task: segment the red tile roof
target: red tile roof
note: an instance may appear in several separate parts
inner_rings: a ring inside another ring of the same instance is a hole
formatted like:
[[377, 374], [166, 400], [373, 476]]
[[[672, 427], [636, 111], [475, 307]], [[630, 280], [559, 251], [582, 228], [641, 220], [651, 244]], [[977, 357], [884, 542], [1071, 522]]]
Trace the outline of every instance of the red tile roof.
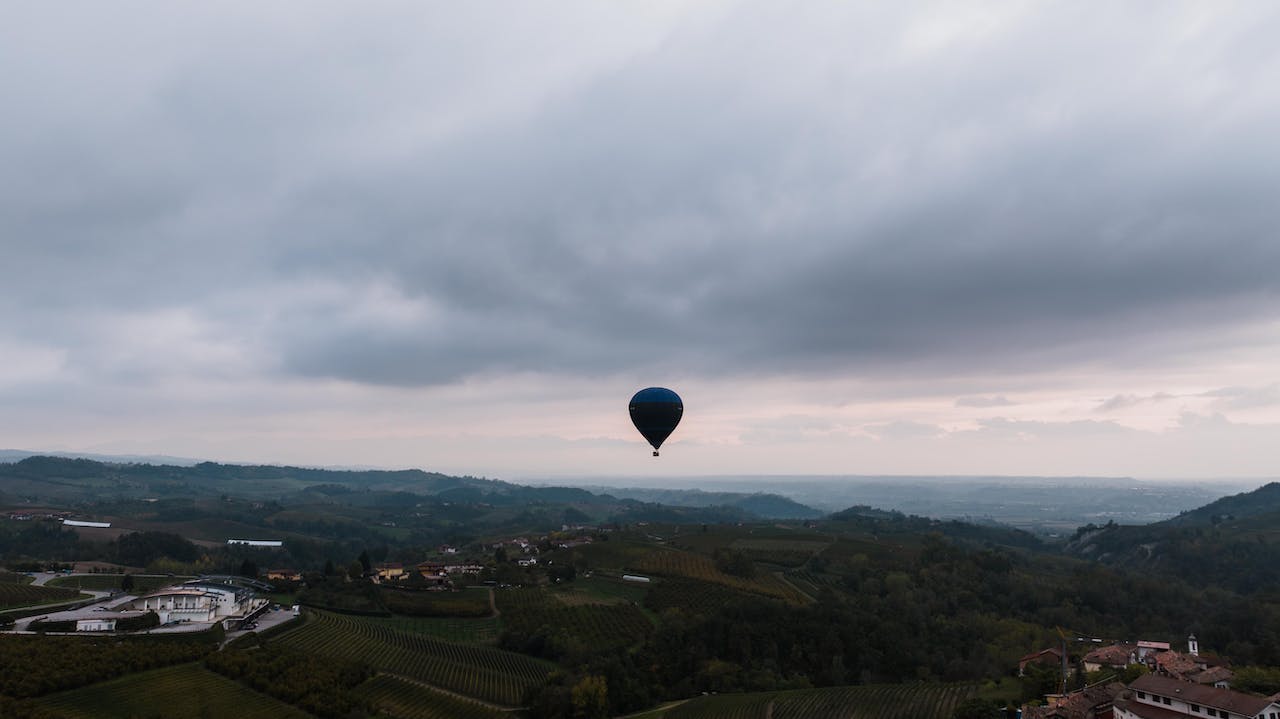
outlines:
[[1130, 684], [1130, 688], [1136, 691], [1142, 691], [1161, 696], [1180, 699], [1184, 701], [1224, 710], [1252, 717], [1270, 706], [1272, 702], [1268, 698], [1245, 694], [1240, 692], [1192, 683], [1155, 675], [1143, 675]]
[[1084, 661], [1109, 666], [1126, 666], [1135, 652], [1135, 648], [1131, 645], [1112, 645], [1092, 650], [1084, 657]]

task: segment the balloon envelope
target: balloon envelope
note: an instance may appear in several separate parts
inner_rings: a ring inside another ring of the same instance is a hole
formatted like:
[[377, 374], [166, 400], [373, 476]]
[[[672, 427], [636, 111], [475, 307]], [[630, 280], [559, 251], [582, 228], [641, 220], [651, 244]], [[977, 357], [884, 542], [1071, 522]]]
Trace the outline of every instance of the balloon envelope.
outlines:
[[683, 405], [679, 396], [671, 390], [659, 387], [650, 387], [639, 391], [632, 398], [629, 405], [630, 416], [637, 429], [653, 447], [655, 457], [662, 443], [673, 431], [680, 421], [683, 411]]

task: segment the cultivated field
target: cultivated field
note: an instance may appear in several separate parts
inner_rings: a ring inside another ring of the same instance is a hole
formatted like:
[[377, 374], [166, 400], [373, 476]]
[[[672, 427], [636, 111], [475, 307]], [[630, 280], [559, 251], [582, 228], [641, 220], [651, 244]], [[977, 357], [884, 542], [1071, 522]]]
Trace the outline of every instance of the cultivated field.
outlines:
[[554, 666], [547, 662], [490, 647], [459, 644], [438, 640], [422, 634], [400, 631], [384, 625], [359, 618], [320, 611], [311, 611], [304, 625], [273, 640], [315, 654], [347, 658], [362, 661], [380, 670], [404, 676], [471, 697], [507, 706], [518, 706], [527, 688], [541, 684]]
[[76, 590], [52, 587], [34, 586], [27, 584], [0, 583], [0, 609], [7, 609], [70, 601], [87, 597]]
[[192, 663], [139, 673], [78, 689], [50, 695], [38, 700], [39, 705], [71, 718], [100, 719], [129, 719], [133, 717], [236, 717], [240, 719], [307, 719], [308, 714], [275, 699], [256, 692], [238, 683]]
[[476, 703], [458, 699], [409, 681], [387, 674], [380, 674], [360, 685], [353, 693], [371, 702], [382, 713], [398, 719], [502, 719], [509, 714]]
[[[88, 574], [55, 578], [49, 581], [45, 586], [98, 591], [119, 590], [124, 576], [120, 574]], [[133, 575], [134, 586], [130, 593], [139, 594], [154, 591], [163, 587], [183, 582], [193, 578], [188, 576]]]
[[538, 588], [499, 589], [495, 595], [504, 626], [508, 631], [528, 635], [536, 633], [544, 627], [552, 627], [583, 646], [597, 649], [621, 650], [643, 641], [653, 630], [653, 625], [643, 611], [634, 604], [618, 602], [608, 603], [580, 603], [566, 604], [554, 594]]
[[760, 574], [750, 579], [729, 575], [719, 570], [712, 559], [703, 555], [674, 550], [653, 550], [638, 562], [636, 567], [639, 571], [658, 575], [684, 577], [717, 584], [740, 591], [769, 597], [795, 604], [803, 604], [807, 599], [784, 581], [770, 574]]

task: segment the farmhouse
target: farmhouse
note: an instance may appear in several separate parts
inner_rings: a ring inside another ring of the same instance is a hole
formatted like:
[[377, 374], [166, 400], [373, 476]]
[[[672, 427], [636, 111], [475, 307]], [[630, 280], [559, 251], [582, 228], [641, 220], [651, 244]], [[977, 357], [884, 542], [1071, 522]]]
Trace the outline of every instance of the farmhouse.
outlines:
[[375, 566], [374, 571], [375, 578], [380, 581], [396, 581], [404, 579], [407, 576], [402, 563], [383, 563]]
[[1018, 671], [1018, 676], [1024, 676], [1026, 665], [1033, 664], [1046, 664], [1051, 666], [1055, 666], [1061, 663], [1063, 656], [1061, 651], [1055, 647], [1051, 647], [1024, 656], [1019, 660]]
[[1156, 675], [1144, 675], [1129, 685], [1132, 694], [1131, 698], [1116, 700], [1114, 719], [1171, 719], [1175, 717], [1209, 717], [1215, 719], [1280, 719], [1280, 704], [1273, 698], [1261, 697]]
[[1122, 669], [1131, 664], [1137, 663], [1137, 646], [1132, 644], [1123, 643], [1097, 648], [1087, 653], [1083, 659], [1085, 672], [1093, 672], [1103, 668]]
[[1171, 647], [1169, 643], [1165, 642], [1143, 641], [1137, 641], [1137, 657], [1140, 662], [1145, 661], [1148, 657], [1161, 652], [1169, 651]]

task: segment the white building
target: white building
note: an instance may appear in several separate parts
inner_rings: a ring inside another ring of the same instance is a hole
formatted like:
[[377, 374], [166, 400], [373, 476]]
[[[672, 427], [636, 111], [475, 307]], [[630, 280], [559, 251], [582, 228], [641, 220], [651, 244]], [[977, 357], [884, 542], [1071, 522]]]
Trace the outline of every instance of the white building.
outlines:
[[162, 589], [134, 600], [131, 608], [140, 611], [156, 611], [161, 624], [184, 621], [191, 622], [210, 623], [235, 618], [243, 618], [265, 604], [267, 600], [257, 598], [253, 590], [216, 582], [197, 580]]
[[96, 528], [111, 528], [111, 522], [98, 522], [75, 520], [65, 519], [61, 522], [65, 526], [73, 527]]
[[262, 540], [240, 539], [227, 539], [227, 545], [238, 545], [256, 547], [260, 547], [279, 548], [283, 546], [283, 540]]
[[1128, 686], [1133, 695], [1131, 699], [1116, 701], [1114, 719], [1169, 719], [1173, 717], [1207, 717], [1211, 719], [1280, 719], [1280, 704], [1271, 699], [1154, 675], [1143, 675]]

